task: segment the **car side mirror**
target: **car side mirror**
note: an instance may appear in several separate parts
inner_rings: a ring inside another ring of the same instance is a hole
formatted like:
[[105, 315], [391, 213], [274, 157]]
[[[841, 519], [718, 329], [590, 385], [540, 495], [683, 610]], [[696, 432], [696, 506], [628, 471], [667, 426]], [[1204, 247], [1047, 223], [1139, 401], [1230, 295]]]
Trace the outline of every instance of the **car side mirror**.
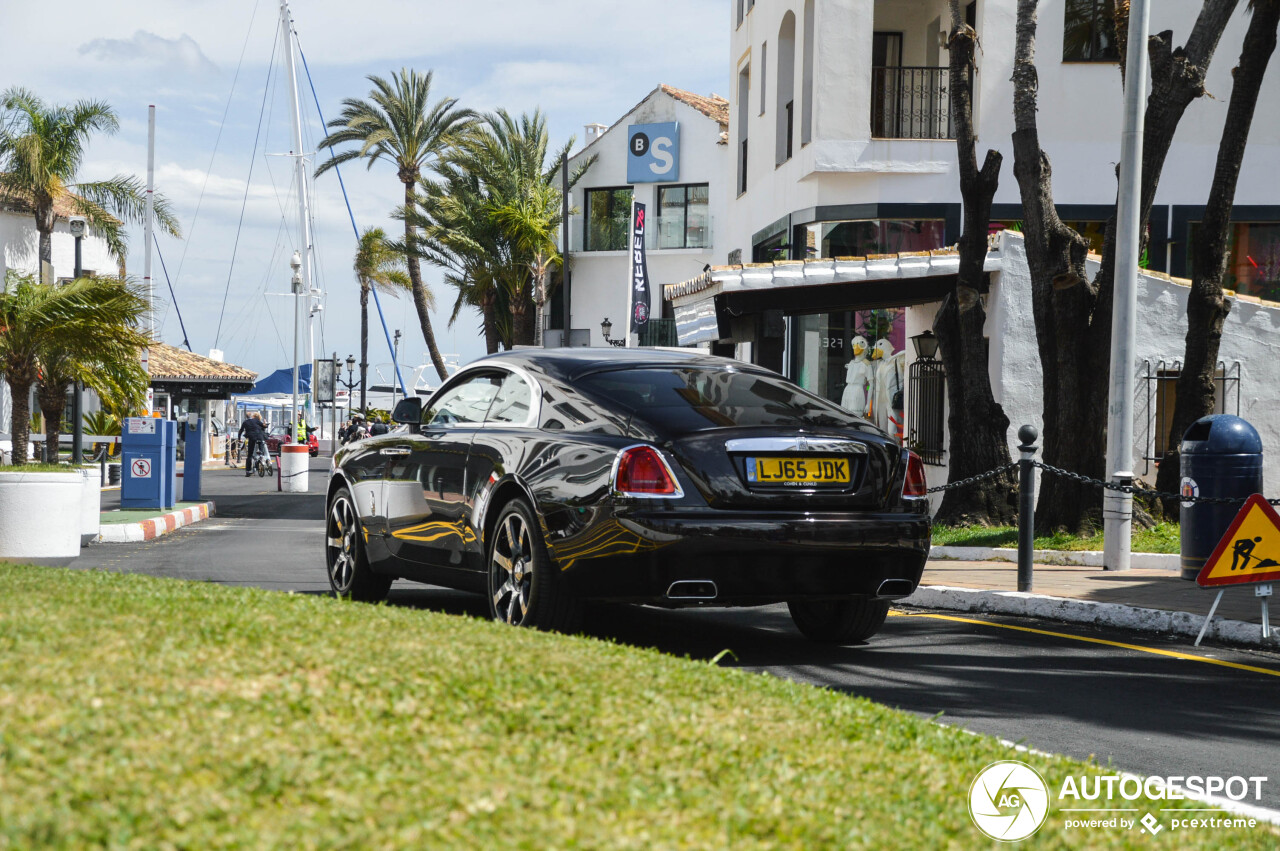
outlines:
[[399, 424], [419, 425], [421, 421], [422, 403], [420, 398], [413, 397], [403, 399], [398, 402], [392, 414], [392, 420]]

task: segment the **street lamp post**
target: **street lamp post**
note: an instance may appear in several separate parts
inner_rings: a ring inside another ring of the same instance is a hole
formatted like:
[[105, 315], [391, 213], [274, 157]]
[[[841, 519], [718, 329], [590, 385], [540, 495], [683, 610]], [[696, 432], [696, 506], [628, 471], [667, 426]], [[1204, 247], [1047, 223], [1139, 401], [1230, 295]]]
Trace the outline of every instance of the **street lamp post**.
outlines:
[[[73, 384], [72, 417], [73, 421], [72, 432], [72, 464], [81, 464], [83, 446], [82, 383], [77, 379]], [[79, 279], [82, 275], [82, 243], [87, 223], [85, 218], [77, 216], [69, 218], [70, 231], [74, 239], [74, 278]], [[51, 461], [58, 461], [58, 446], [53, 446]], [[50, 449], [46, 446], [46, 457]]]
[[290, 265], [292, 270], [291, 289], [295, 297], [294, 310], [294, 325], [292, 387], [291, 430], [295, 441], [298, 440], [299, 368], [299, 312], [303, 291], [303, 279], [300, 271], [302, 263], [300, 253], [295, 250], [290, 261]]
[[353, 407], [353, 393], [356, 383], [354, 380], [353, 374], [356, 361], [353, 355], [348, 355], [345, 362], [348, 373], [348, 378], [345, 382], [340, 378], [340, 374], [335, 376], [337, 382], [344, 385], [348, 391], [348, 408], [350, 412]]

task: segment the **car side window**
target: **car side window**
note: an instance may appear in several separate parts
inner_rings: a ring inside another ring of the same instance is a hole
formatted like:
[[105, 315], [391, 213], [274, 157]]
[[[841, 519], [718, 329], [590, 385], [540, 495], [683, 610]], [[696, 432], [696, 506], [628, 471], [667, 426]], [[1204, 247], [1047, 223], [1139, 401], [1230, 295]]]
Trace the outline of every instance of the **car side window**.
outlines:
[[513, 373], [506, 376], [488, 412], [485, 422], [500, 424], [524, 424], [528, 419], [532, 398], [532, 394], [529, 384], [521, 377]]
[[484, 372], [446, 390], [433, 400], [431, 405], [422, 416], [423, 426], [434, 428], [483, 423], [489, 407], [502, 385], [504, 374], [496, 372]]

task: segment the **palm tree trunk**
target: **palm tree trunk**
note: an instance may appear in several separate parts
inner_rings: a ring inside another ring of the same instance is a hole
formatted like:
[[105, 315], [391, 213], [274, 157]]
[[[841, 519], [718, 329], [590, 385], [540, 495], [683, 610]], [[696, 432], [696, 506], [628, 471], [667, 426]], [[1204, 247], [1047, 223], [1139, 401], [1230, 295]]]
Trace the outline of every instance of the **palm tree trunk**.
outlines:
[[49, 463], [59, 463], [59, 444], [62, 422], [66, 406], [66, 394], [70, 383], [58, 380], [46, 381], [40, 383], [37, 393], [44, 419], [45, 433], [45, 460]]
[[496, 322], [495, 311], [496, 296], [486, 293], [481, 306], [487, 354], [493, 354], [498, 352], [502, 342]]
[[367, 411], [366, 404], [367, 369], [368, 329], [368, 314], [369, 284], [362, 280], [360, 300], [361, 309], [360, 378], [360, 411]]
[[53, 272], [51, 247], [52, 243], [51, 239], [55, 221], [54, 209], [52, 203], [45, 205], [37, 204], [35, 216], [39, 239], [38, 244], [38, 257], [40, 264], [38, 277], [42, 283], [51, 285], [53, 281]]
[[[426, 288], [422, 280], [419, 261], [414, 251], [416, 247], [416, 228], [411, 222], [411, 216], [405, 215], [405, 244], [409, 249], [406, 258], [414, 301], [424, 339], [441, 382], [450, 376], [439, 351], [430, 319]], [[407, 211], [412, 210], [414, 202], [413, 181], [406, 181], [404, 185], [405, 207]]]
[[17, 467], [27, 463], [30, 438], [30, 392], [35, 380], [13, 369], [7, 376], [12, 402], [11, 416], [12, 454], [11, 463]]

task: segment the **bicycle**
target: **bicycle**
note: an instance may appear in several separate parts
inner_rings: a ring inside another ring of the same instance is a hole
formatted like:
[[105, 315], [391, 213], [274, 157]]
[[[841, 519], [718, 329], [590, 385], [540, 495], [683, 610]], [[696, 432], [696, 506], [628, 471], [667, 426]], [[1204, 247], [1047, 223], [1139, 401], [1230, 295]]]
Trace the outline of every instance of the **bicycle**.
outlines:
[[258, 442], [251, 463], [252, 470], [256, 470], [259, 477], [264, 477], [269, 473], [274, 473], [274, 459], [267, 448], [265, 442]]

